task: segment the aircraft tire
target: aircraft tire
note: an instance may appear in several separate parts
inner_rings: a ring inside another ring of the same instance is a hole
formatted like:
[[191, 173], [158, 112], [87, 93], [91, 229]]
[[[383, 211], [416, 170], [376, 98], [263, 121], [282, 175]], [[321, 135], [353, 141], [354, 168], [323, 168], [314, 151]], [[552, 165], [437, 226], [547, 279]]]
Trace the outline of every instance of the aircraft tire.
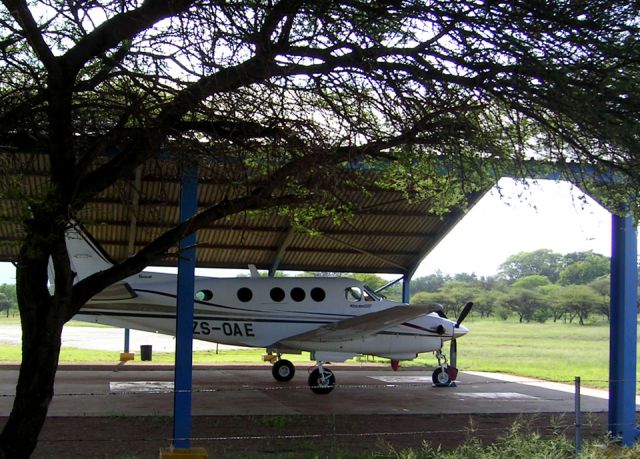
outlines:
[[272, 374], [275, 379], [280, 382], [285, 382], [289, 381], [294, 377], [295, 373], [295, 366], [289, 360], [283, 359], [275, 362], [272, 368]]
[[434, 371], [432, 375], [432, 380], [435, 386], [440, 387], [447, 387], [451, 384], [451, 380], [447, 370], [441, 367], [437, 367]]
[[325, 368], [324, 370], [325, 374], [324, 380], [322, 380], [319, 368], [315, 368], [310, 374], [308, 379], [308, 383], [311, 389], [315, 394], [319, 394], [321, 395], [330, 393], [334, 388], [336, 379], [333, 373], [329, 370]]

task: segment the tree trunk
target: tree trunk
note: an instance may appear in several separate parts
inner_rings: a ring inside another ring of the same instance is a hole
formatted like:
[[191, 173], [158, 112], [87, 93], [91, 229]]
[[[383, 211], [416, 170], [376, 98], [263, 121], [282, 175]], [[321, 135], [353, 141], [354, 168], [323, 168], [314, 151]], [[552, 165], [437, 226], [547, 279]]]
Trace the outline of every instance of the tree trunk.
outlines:
[[[34, 226], [22, 245], [17, 272], [17, 293], [22, 329], [22, 359], [13, 407], [8, 420], [0, 435], [0, 458], [15, 459], [28, 458], [35, 448], [54, 393], [54, 382], [60, 353], [62, 329], [68, 314], [70, 301], [69, 288], [72, 284], [72, 275], [64, 241], [64, 232], [55, 226], [48, 225], [45, 219], [45, 224], [38, 227]], [[68, 269], [56, 269], [56, 293], [52, 296], [48, 289], [48, 263], [50, 254], [53, 254], [54, 262]], [[57, 253], [63, 254], [61, 259]]]
[[0, 436], [0, 456], [9, 459], [16, 459], [29, 458], [36, 446], [39, 435], [46, 418], [49, 405], [54, 393], [54, 383], [61, 343], [61, 334], [62, 326], [57, 329], [33, 330], [30, 341], [23, 339], [23, 354], [13, 407], [8, 420]]

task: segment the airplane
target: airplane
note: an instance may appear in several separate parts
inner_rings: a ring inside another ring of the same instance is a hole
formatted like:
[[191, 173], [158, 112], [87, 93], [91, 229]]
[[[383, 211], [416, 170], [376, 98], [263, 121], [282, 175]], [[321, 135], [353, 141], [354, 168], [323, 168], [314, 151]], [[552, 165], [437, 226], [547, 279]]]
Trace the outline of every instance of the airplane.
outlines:
[[[316, 364], [308, 378], [309, 387], [315, 394], [329, 394], [336, 384], [336, 378], [326, 363], [341, 362], [361, 354], [390, 358], [392, 369], [397, 370], [399, 361], [415, 359], [418, 353], [433, 351], [439, 363], [432, 374], [433, 385], [440, 387], [452, 386], [458, 372], [454, 365], [457, 351], [456, 340], [469, 331], [461, 323], [471, 310], [473, 303], [467, 303], [457, 321], [448, 320], [439, 304], [410, 305], [388, 300], [359, 281], [347, 278], [301, 277], [260, 277], [255, 266], [249, 265], [251, 277], [225, 278], [195, 277], [193, 338], [217, 343], [267, 349], [264, 360], [272, 362], [272, 375], [279, 382], [291, 381], [296, 371], [293, 363], [281, 356], [308, 351]], [[175, 335], [177, 275], [143, 271], [108, 287], [88, 301], [73, 319], [83, 321], [139, 330]], [[114, 265], [109, 256], [101, 247], [79, 224], [74, 222], [66, 232], [66, 241], [76, 282]], [[445, 341], [451, 341], [451, 365], [442, 350]]]

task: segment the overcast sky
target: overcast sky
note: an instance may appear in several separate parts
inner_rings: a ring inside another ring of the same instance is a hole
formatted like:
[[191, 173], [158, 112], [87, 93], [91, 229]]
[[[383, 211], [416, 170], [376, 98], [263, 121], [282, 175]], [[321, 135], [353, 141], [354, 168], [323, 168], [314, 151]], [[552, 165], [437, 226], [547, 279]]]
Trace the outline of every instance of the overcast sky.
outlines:
[[425, 259], [416, 273], [417, 277], [431, 273], [439, 269], [445, 273], [454, 274], [460, 272], [475, 273], [479, 275], [490, 275], [496, 273], [500, 264], [512, 254], [546, 248], [562, 254], [590, 250], [607, 256], [611, 256], [611, 214], [592, 199], [568, 183], [543, 180], [522, 184], [510, 179], [501, 179], [500, 192], [495, 188], [484, 197]]
[[[491, 275], [496, 273], [500, 264], [510, 255], [520, 252], [546, 248], [562, 254], [578, 251], [592, 250], [607, 256], [611, 255], [611, 216], [609, 212], [566, 182], [541, 181], [530, 182], [525, 186], [510, 179], [501, 179], [500, 192], [495, 188], [483, 198], [424, 260], [414, 277], [424, 276], [439, 270], [447, 274], [465, 272], [480, 275]], [[0, 263], [0, 283], [15, 283], [15, 270], [10, 263]], [[198, 274], [234, 277], [239, 271], [223, 272], [219, 270], [202, 270]]]

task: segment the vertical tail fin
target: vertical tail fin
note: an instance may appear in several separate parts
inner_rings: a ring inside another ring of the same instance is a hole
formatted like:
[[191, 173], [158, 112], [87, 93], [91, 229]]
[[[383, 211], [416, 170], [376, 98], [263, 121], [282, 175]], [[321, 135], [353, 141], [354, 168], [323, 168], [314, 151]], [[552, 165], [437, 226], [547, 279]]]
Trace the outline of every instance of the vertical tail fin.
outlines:
[[[110, 257], [94, 239], [84, 230], [79, 223], [72, 221], [71, 226], [67, 229], [65, 237], [68, 252], [71, 264], [71, 268], [75, 273], [74, 283], [75, 283], [97, 272], [103, 271], [109, 268], [114, 264]], [[50, 259], [49, 268], [50, 281], [53, 282], [53, 267]]]

